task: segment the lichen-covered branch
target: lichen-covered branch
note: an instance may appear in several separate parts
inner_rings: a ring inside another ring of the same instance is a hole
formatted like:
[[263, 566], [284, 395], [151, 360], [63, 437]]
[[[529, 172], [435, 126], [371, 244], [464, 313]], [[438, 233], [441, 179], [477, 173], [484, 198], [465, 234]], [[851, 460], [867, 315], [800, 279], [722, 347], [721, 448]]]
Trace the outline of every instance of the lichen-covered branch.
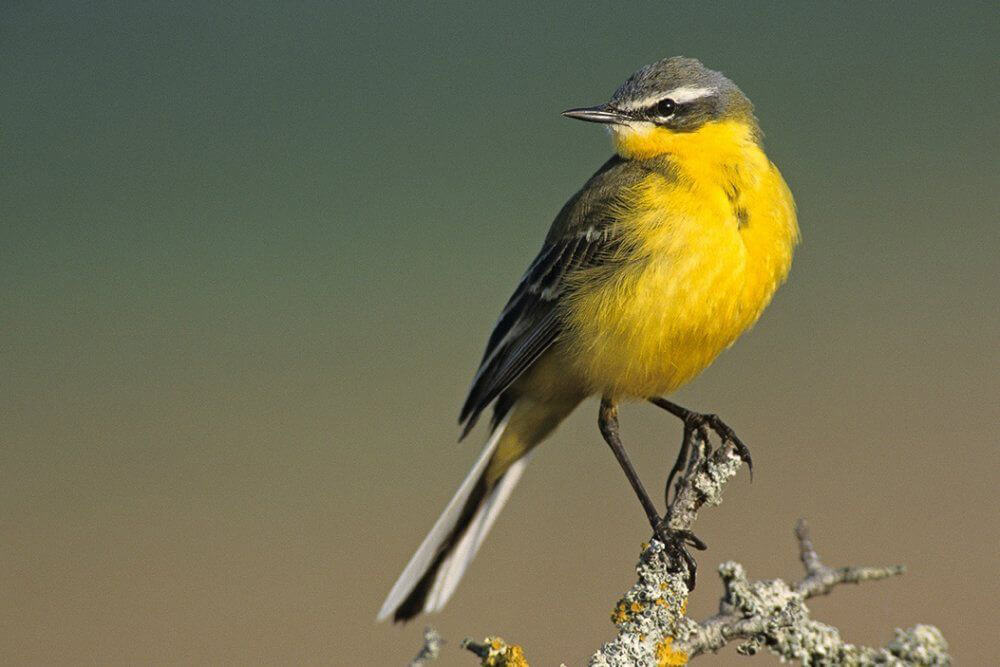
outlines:
[[684, 475], [677, 484], [677, 490], [668, 508], [668, 526], [672, 531], [690, 532], [700, 510], [703, 505], [718, 506], [722, 501], [722, 489], [738, 472], [744, 462], [735, 443], [726, 441], [712, 453], [706, 456], [702, 447], [709, 445], [704, 434], [696, 434], [697, 438], [692, 456], [692, 461]]
[[[906, 631], [897, 630], [895, 639], [884, 648], [873, 648], [857, 646], [844, 642], [835, 628], [811, 619], [804, 600], [812, 595], [801, 592], [815, 583], [810, 575], [793, 587], [781, 580], [749, 582], [741, 564], [727, 561], [718, 568], [725, 590], [718, 614], [697, 625], [695, 631], [677, 646], [691, 657], [707, 652], [713, 652], [733, 640], [746, 639], [738, 648], [739, 652], [750, 655], [765, 647], [784, 659], [810, 665], [950, 665], [946, 643], [938, 630], [931, 626], [918, 626]], [[837, 583], [883, 578], [901, 572], [895, 568], [857, 568], [870, 574], [854, 579], [842, 578]], [[825, 585], [827, 591], [835, 584]]]
[[813, 666], [950, 665], [948, 646], [938, 628], [921, 624], [905, 631], [896, 630], [894, 639], [883, 648], [857, 646], [844, 642], [835, 628], [811, 619], [805, 601], [812, 596], [828, 594], [835, 585], [886, 578], [903, 572], [902, 566], [829, 568], [822, 563], [812, 546], [804, 520], [796, 527], [806, 578], [792, 585], [780, 580], [750, 582], [740, 564], [728, 561], [718, 567], [724, 587], [719, 613], [699, 623], [685, 616], [683, 598], [687, 593], [683, 577], [671, 570], [663, 544], [655, 540], [642, 554], [637, 568], [638, 580], [619, 604], [613, 616], [620, 634], [591, 657], [590, 666], [608, 667], [682, 665], [698, 655], [716, 651], [731, 642], [740, 641], [738, 652], [751, 656], [764, 647], [785, 660]]
[[[883, 649], [857, 646], [844, 642], [836, 629], [812, 619], [805, 603], [811, 597], [828, 594], [837, 585], [885, 578], [903, 573], [903, 566], [830, 568], [822, 562], [811, 541], [807, 525], [801, 519], [795, 529], [805, 577], [792, 585], [782, 580], [750, 581], [741, 564], [729, 561], [718, 566], [724, 589], [717, 614], [699, 623], [686, 616], [686, 603], [694, 577], [694, 562], [687, 553], [686, 546], [704, 547], [690, 534], [701, 507], [719, 505], [724, 485], [736, 475], [745, 459], [739, 443], [727, 439], [712, 452], [705, 429], [695, 429], [690, 457], [675, 488], [665, 520], [670, 535], [685, 537], [672, 543], [655, 538], [643, 550], [636, 568], [637, 580], [618, 603], [611, 615], [619, 634], [591, 656], [590, 667], [660, 667], [687, 664], [693, 657], [717, 651], [731, 642], [738, 642], [737, 651], [750, 656], [765, 648], [784, 660], [817, 667], [887, 665], [951, 665], [947, 644], [937, 627], [923, 625], [895, 632], [895, 636]], [[519, 646], [508, 645], [498, 638], [488, 638], [484, 644], [469, 642], [463, 644], [482, 658], [482, 664], [527, 666]]]
[[800, 557], [807, 575], [796, 587], [796, 591], [806, 598], [829, 593], [835, 585], [843, 583], [859, 583], [863, 581], [881, 579], [904, 573], [906, 568], [901, 565], [882, 567], [846, 567], [834, 569], [822, 564], [811, 542], [807, 523], [803, 518], [796, 523], [795, 531], [800, 547]]
[[[683, 641], [696, 631], [696, 624], [685, 615], [691, 573], [689, 564], [660, 540], [653, 539], [640, 558], [637, 568], [638, 580], [619, 602], [611, 617], [619, 629], [619, 635], [591, 657], [590, 665], [594, 667], [616, 667], [628, 665], [661, 665], [686, 664], [689, 650], [678, 649], [675, 643]], [[668, 529], [680, 533], [690, 533], [699, 511], [703, 505], [715, 506], [721, 503], [723, 486], [736, 475], [743, 464], [736, 443], [727, 440], [712, 453], [707, 452], [708, 440], [704, 432], [697, 432], [690, 461], [676, 486], [666, 517]]]
[[[815, 666], [854, 665], [950, 665], [946, 642], [939, 631], [931, 626], [919, 625], [907, 631], [897, 630], [895, 638], [884, 648], [860, 647], [844, 642], [836, 629], [811, 619], [805, 601], [811, 597], [829, 593], [836, 585], [884, 578], [903, 573], [902, 566], [830, 568], [822, 563], [812, 543], [804, 520], [795, 527], [806, 577], [794, 585], [778, 580], [750, 582], [740, 564], [726, 561], [718, 568], [725, 587], [718, 614], [698, 624], [685, 615], [690, 565], [676, 550], [656, 539], [643, 551], [637, 569], [637, 582], [618, 603], [611, 617], [620, 632], [590, 658], [591, 667], [659, 666], [684, 664], [700, 654], [717, 651], [730, 642], [739, 641], [738, 651], [749, 656], [765, 647], [783, 659]], [[701, 507], [720, 504], [723, 486], [736, 475], [742, 463], [737, 443], [727, 441], [710, 453], [706, 436], [701, 433], [668, 509], [667, 522], [670, 530], [689, 533]]]

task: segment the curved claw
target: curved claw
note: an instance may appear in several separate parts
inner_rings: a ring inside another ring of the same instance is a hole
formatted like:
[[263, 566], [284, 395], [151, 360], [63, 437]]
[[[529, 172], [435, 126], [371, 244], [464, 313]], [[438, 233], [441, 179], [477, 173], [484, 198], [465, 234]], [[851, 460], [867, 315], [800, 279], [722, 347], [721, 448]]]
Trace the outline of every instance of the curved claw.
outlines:
[[705, 542], [690, 532], [686, 532], [684, 535], [684, 543], [700, 551], [704, 551], [708, 548]]
[[747, 466], [751, 482], [753, 481], [753, 461], [749, 450], [743, 442], [733, 434], [731, 440], [740, 458]]
[[719, 416], [715, 414], [699, 415], [692, 413], [696, 420], [699, 417], [713, 429], [723, 442], [731, 442], [740, 458], [747, 466], [751, 481], [753, 481], [753, 464], [751, 455], [749, 449], [735, 433], [733, 429], [723, 422]]

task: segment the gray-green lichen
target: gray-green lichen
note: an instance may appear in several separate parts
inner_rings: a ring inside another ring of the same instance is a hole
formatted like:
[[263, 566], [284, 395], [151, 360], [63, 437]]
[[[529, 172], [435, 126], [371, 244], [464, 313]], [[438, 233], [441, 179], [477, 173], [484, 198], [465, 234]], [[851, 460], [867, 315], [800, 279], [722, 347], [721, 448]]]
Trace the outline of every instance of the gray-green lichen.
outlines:
[[[621, 599], [611, 615], [619, 630], [618, 636], [590, 658], [591, 667], [624, 667], [629, 665], [648, 666], [685, 664], [689, 657], [675, 648], [675, 644], [686, 641], [697, 629], [697, 624], [685, 615], [688, 592], [686, 565], [671, 558], [661, 540], [654, 539], [643, 551], [637, 566], [637, 582]], [[737, 474], [743, 463], [733, 443], [725, 443], [709, 456], [697, 456], [682, 477], [668, 511], [667, 524], [672, 531], [690, 531], [700, 508], [706, 504], [712, 506], [720, 504], [724, 485]]]
[[725, 587], [718, 614], [698, 624], [684, 615], [688, 591], [685, 577], [675, 572], [664, 545], [655, 539], [643, 552], [636, 570], [638, 579], [614, 609], [612, 617], [620, 633], [590, 658], [591, 667], [658, 666], [683, 664], [700, 654], [714, 652], [733, 641], [740, 641], [738, 651], [749, 656], [765, 648], [784, 660], [815, 667], [856, 666], [951, 665], [947, 644], [937, 628], [921, 624], [905, 631], [896, 629], [895, 638], [883, 648], [860, 647], [843, 641], [837, 629], [810, 618], [806, 599], [827, 593], [838, 584], [880, 579], [902, 573], [902, 567], [830, 568], [822, 564], [810, 542], [804, 521], [797, 528], [801, 555], [808, 574], [803, 580], [792, 585], [782, 580], [749, 581], [742, 565], [731, 561], [719, 565], [719, 573]]
[[[871, 648], [844, 643], [837, 629], [812, 619], [805, 600], [828, 593], [839, 584], [881, 579], [904, 573], [902, 566], [830, 568], [824, 565], [813, 547], [805, 521], [800, 521], [795, 530], [806, 577], [792, 585], [782, 580], [749, 581], [741, 564], [729, 561], [718, 566], [725, 590], [717, 614], [699, 624], [686, 616], [689, 570], [676, 545], [669, 547], [655, 538], [642, 552], [636, 569], [637, 581], [617, 604], [611, 615], [619, 634], [589, 658], [590, 667], [661, 667], [684, 664], [700, 654], [714, 652], [731, 642], [740, 641], [737, 651], [748, 656], [766, 648], [781, 659], [815, 667], [856, 666], [951, 665], [947, 644], [937, 628], [925, 624], [894, 632], [896, 637], [883, 648]], [[705, 436], [693, 451], [671, 501], [666, 520], [671, 532], [689, 535], [700, 507], [719, 505], [724, 485], [736, 475], [743, 463], [735, 443], [727, 441], [711, 453]]]
[[690, 530], [702, 505], [717, 506], [722, 503], [722, 491], [726, 483], [736, 476], [744, 462], [737, 453], [734, 447], [723, 445], [711, 456], [701, 460], [699, 465], [689, 472], [682, 480], [669, 509], [668, 525], [672, 530], [679, 531]]
[[643, 551], [636, 569], [637, 581], [618, 602], [612, 613], [612, 620], [619, 629], [619, 635], [591, 657], [589, 664], [593, 667], [625, 667], [631, 665], [642, 667], [655, 667], [669, 647], [663, 645], [666, 638], [686, 638], [696, 624], [684, 615], [688, 591], [683, 574], [668, 571], [668, 560], [663, 542], [654, 539]]
[[[836, 629], [811, 619], [806, 599], [828, 593], [837, 585], [885, 578], [903, 573], [902, 566], [829, 568], [822, 563], [813, 546], [804, 520], [796, 526], [800, 557], [807, 575], [794, 585], [778, 580], [750, 582], [741, 564], [727, 561], [718, 568], [725, 588], [718, 614], [698, 624], [686, 616], [687, 564], [656, 539], [642, 553], [637, 569], [637, 581], [617, 605], [611, 617], [618, 628], [618, 636], [590, 658], [591, 667], [658, 666], [686, 664], [694, 656], [718, 650], [731, 641], [740, 641], [737, 651], [750, 656], [765, 647], [782, 659], [816, 667], [886, 665], [950, 665], [946, 642], [936, 627], [920, 625], [906, 631], [897, 630], [895, 639], [884, 648], [860, 647], [844, 642]], [[670, 529], [681, 533], [690, 531], [701, 507], [721, 504], [723, 487], [735, 476], [743, 463], [733, 442], [725, 442], [711, 454], [698, 446], [678, 485], [668, 511], [667, 523]]]
[[[906, 631], [897, 630], [895, 639], [884, 648], [873, 648], [858, 646], [844, 642], [835, 628], [811, 619], [805, 601], [810, 595], [810, 586], [792, 586], [781, 580], [749, 582], [739, 563], [726, 562], [719, 569], [725, 588], [719, 614], [698, 625], [698, 630], [684, 643], [678, 644], [678, 649], [688, 651], [692, 656], [702, 652], [718, 650], [731, 639], [741, 637], [750, 640], [740, 647], [743, 653], [752, 654], [764, 646], [784, 660], [819, 667], [838, 665], [950, 665], [946, 643], [938, 630], [931, 626], [919, 626]], [[862, 579], [851, 576], [853, 568], [841, 568], [837, 583], [883, 578], [899, 572], [897, 568], [862, 568], [869, 576]], [[816, 574], [806, 576], [806, 582]], [[818, 570], [827, 570], [820, 564]]]

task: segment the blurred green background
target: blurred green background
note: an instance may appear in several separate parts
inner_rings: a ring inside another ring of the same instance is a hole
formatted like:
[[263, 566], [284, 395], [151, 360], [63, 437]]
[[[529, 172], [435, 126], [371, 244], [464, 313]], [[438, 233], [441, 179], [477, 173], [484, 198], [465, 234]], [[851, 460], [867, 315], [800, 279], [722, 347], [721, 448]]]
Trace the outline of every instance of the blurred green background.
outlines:
[[[0, 416], [0, 663], [239, 663], [402, 664], [416, 652], [425, 618], [402, 628], [373, 623], [383, 597], [477, 455], [482, 429], [458, 446], [455, 419], [491, 324], [563, 202], [611, 152], [602, 130], [559, 117], [564, 108], [602, 102], [634, 68], [681, 53], [728, 73], [756, 103], [770, 154], [796, 193], [804, 239], [790, 279], [758, 326], [677, 398], [688, 406], [721, 413], [752, 447], [758, 474], [731, 484], [723, 508], [703, 513], [697, 532], [710, 546], [690, 609], [695, 618], [712, 614], [719, 594], [715, 564], [738, 558], [755, 578], [799, 576], [792, 525], [808, 516], [821, 554], [831, 565], [907, 563], [903, 578], [843, 589], [810, 605], [816, 617], [839, 626], [848, 641], [885, 644], [895, 627], [937, 623], [962, 664], [989, 663], [997, 589], [998, 289], [998, 16], [995, 3], [697, 3], [607, 4], [7, 3], [0, 10]], [[649, 527], [595, 426], [596, 406], [590, 401], [542, 449], [447, 610], [430, 619], [450, 641], [440, 665], [473, 664], [456, 646], [462, 637], [498, 633], [525, 646], [534, 665], [579, 664], [614, 632], [608, 613], [627, 585]], [[680, 438], [678, 423], [650, 407], [625, 408], [623, 434], [648, 485], [659, 488]], [[714, 664], [751, 664], [729, 649]]]

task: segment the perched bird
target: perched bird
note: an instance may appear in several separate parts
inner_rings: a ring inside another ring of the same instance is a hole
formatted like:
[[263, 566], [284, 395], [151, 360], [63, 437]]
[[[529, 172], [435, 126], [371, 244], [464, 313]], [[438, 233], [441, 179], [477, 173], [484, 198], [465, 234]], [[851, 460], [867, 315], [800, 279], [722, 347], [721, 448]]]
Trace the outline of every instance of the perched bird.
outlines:
[[724, 438], [736, 439], [731, 430], [715, 416], [697, 414], [660, 397], [695, 377], [757, 320], [788, 273], [798, 232], [793, 198], [780, 173], [763, 152], [761, 133], [750, 101], [731, 80], [693, 59], [673, 56], [639, 69], [624, 82], [605, 105], [567, 110], [563, 116], [607, 125], [616, 151], [560, 210], [536, 256], [498, 319], [460, 415], [464, 438], [485, 409], [493, 404], [490, 437], [478, 460], [391, 590], [377, 617], [408, 620], [422, 611], [438, 611], [446, 604], [520, 477], [532, 452], [585, 397], [600, 394], [599, 427], [635, 490], [654, 530], [661, 530], [661, 518], [630, 463], [617, 434], [617, 403], [629, 399], [648, 400], [683, 419], [687, 428], [710, 426]]

